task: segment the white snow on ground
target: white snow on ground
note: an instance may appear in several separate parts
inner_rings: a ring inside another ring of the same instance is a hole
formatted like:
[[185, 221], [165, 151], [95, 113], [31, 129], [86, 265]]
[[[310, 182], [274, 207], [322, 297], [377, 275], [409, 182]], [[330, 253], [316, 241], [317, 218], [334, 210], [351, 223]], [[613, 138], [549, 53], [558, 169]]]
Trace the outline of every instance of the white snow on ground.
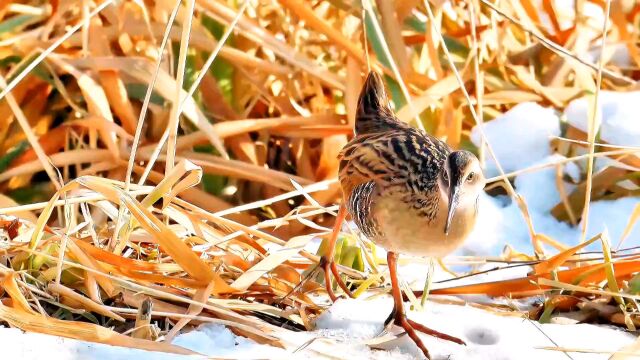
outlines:
[[[559, 154], [550, 154], [549, 137], [559, 135], [559, 120], [552, 111], [531, 103], [522, 103], [498, 118], [484, 125], [484, 131], [505, 172], [521, 170], [532, 166], [556, 161], [562, 158]], [[493, 198], [487, 196], [482, 202], [481, 214], [475, 230], [459, 253], [494, 254], [508, 244], [520, 252], [532, 253], [529, 231], [524, 218], [516, 203], [508, 199]], [[581, 235], [580, 227], [571, 227], [565, 223], [557, 221], [548, 211], [561, 201], [555, 178], [555, 166], [543, 169], [518, 175], [514, 182], [516, 190], [525, 199], [536, 232], [544, 234], [569, 245], [576, 245]], [[601, 139], [613, 145], [640, 146], [640, 122], [636, 119], [640, 109], [640, 92], [622, 93], [603, 91], [599, 102], [602, 113]], [[587, 239], [607, 229], [614, 247], [618, 244], [634, 207], [640, 202], [638, 198], [631, 197], [610, 201], [593, 201], [591, 206]], [[564, 112], [569, 124], [586, 132], [587, 127], [589, 104], [585, 97], [571, 102]], [[624, 247], [640, 245], [640, 226], [636, 226], [624, 243]], [[563, 170], [573, 179], [578, 177], [579, 167], [569, 162]], [[474, 127], [471, 138], [476, 146], [481, 145], [480, 130]], [[497, 175], [494, 163], [487, 161], [487, 177]], [[565, 182], [566, 193], [570, 193], [574, 186]], [[599, 167], [615, 163], [610, 161], [599, 161]], [[598, 250], [601, 244], [593, 243], [589, 249]], [[525, 151], [530, 147], [537, 151]], [[490, 126], [495, 123], [502, 126]]]
[[[564, 347], [609, 352], [613, 352], [634, 341], [636, 337], [612, 327], [598, 326], [584, 324], [574, 325], [541, 324], [513, 316], [500, 316], [474, 307], [432, 303], [428, 303], [427, 309], [419, 312], [413, 310], [408, 314], [411, 319], [434, 329], [460, 338], [466, 342], [466, 347], [426, 336], [422, 338], [434, 359], [449, 359], [453, 360], [476, 359], [568, 359], [567, 355], [559, 351], [541, 350], [542, 347]], [[373, 328], [381, 332], [383, 322], [391, 310], [392, 302], [390, 296], [373, 300], [361, 300], [341, 299], [318, 319], [318, 326], [339, 330], [349, 333], [351, 340], [369, 338]], [[420, 352], [406, 335], [384, 345], [385, 349], [399, 348], [402, 352], [420, 358]], [[570, 353], [572, 359], [606, 359], [611, 355], [593, 354], [580, 354]], [[362, 320], [364, 313], [369, 315]], [[346, 322], [345, 318], [354, 319]]]
[[[428, 337], [423, 338], [435, 359], [568, 359], [567, 353], [540, 349], [555, 346], [603, 352], [599, 354], [570, 353], [571, 359], [607, 359], [609, 354], [635, 341], [634, 335], [609, 326], [538, 324], [518, 317], [499, 315], [469, 306], [446, 305], [429, 302], [425, 311], [410, 311], [411, 318], [437, 330], [463, 338], [469, 345], [465, 347]], [[365, 343], [379, 334], [393, 303], [388, 295], [374, 299], [340, 300], [318, 318], [316, 331], [293, 334], [290, 340], [293, 349], [313, 339], [329, 338], [339, 343], [330, 349], [337, 358], [390, 359], [409, 359], [420, 355], [414, 344], [405, 336], [384, 345], [385, 351], [370, 350]], [[484, 125], [484, 130], [505, 172], [517, 171], [534, 165], [554, 162], [563, 157], [551, 153], [549, 138], [560, 134], [560, 120], [553, 110], [529, 103], [519, 105], [499, 118]], [[22, 332], [15, 329], [0, 328], [0, 346], [3, 355], [10, 354], [10, 358], [33, 359], [110, 359], [133, 358], [137, 360], [158, 359], [187, 359], [192, 357], [154, 353]], [[498, 255], [507, 243], [519, 252], [533, 253], [527, 225], [517, 205], [505, 196], [493, 198], [483, 194], [480, 203], [480, 213], [476, 227], [462, 249], [457, 254]], [[560, 201], [554, 166], [533, 172], [524, 173], [516, 177], [514, 183], [516, 190], [525, 199], [536, 231], [569, 245], [576, 244], [580, 238], [580, 227], [572, 227], [553, 218], [548, 211]], [[197, 330], [178, 336], [173, 343], [209, 356], [250, 359], [255, 358], [314, 358], [313, 345], [298, 352], [257, 344], [251, 340], [236, 336], [221, 325], [205, 325]], [[640, 111], [640, 92], [623, 94], [603, 92], [601, 102], [603, 116], [601, 134], [603, 140], [616, 145], [640, 145], [640, 123], [636, 116]], [[633, 209], [639, 202], [639, 198], [625, 198], [617, 200], [592, 202], [590, 212], [588, 238], [607, 229], [613, 246], [617, 245]], [[415, 288], [422, 288], [428, 267], [424, 261], [410, 263], [399, 268], [401, 278]], [[582, 98], [572, 102], [565, 111], [565, 116], [571, 125], [586, 131], [588, 102]], [[519, 267], [503, 271], [461, 279], [457, 284], [524, 276], [529, 268]], [[640, 224], [624, 242], [624, 247], [640, 245]], [[563, 168], [572, 179], [579, 179], [581, 170], [577, 165], [569, 163]], [[487, 177], [498, 175], [495, 164], [487, 158]], [[480, 145], [480, 130], [474, 128], [471, 138], [476, 145]], [[435, 271], [434, 282], [448, 277], [443, 271]], [[314, 251], [319, 242], [312, 241], [308, 250]], [[440, 283], [433, 287], [450, 286], [454, 283]], [[565, 183], [566, 192], [571, 193], [572, 185]], [[594, 242], [591, 248], [597, 250], [600, 245]], [[385, 257], [382, 248], [377, 256]], [[489, 263], [482, 268], [495, 267]]]
[[[112, 360], [126, 359], [147, 360], [170, 360], [179, 358], [174, 355], [126, 348], [93, 343], [29, 332], [24, 332], [18, 329], [0, 327], [0, 337], [1, 359], [10, 359], [38, 360], [43, 359], [62, 360], [89, 359]], [[181, 357], [187, 359], [190, 357]]]
[[[530, 165], [537, 161], [550, 155], [549, 136], [560, 134], [560, 125], [558, 117], [553, 109], [542, 107], [538, 104], [529, 102], [517, 105], [504, 115], [484, 124], [483, 129], [489, 143], [492, 147], [499, 162], [505, 172], [511, 172]], [[485, 176], [491, 177], [499, 174], [494, 161], [486, 149], [487, 159], [487, 165], [485, 169]], [[471, 140], [478, 148], [481, 144], [482, 134], [479, 128], [475, 127], [471, 133]]]
[[[518, 317], [497, 314], [469, 306], [450, 305], [429, 302], [425, 311], [410, 311], [409, 317], [431, 328], [464, 339], [467, 347], [426, 336], [422, 337], [434, 360], [495, 359], [567, 359], [566, 353], [541, 349], [545, 347], [562, 347], [600, 352], [599, 354], [569, 353], [574, 360], [607, 359], [610, 354], [633, 342], [636, 336], [613, 327], [584, 324], [574, 325], [541, 324]], [[376, 345], [380, 350], [371, 350], [365, 342], [381, 335], [384, 321], [392, 309], [392, 303], [390, 295], [373, 299], [340, 299], [318, 318], [316, 331], [305, 333], [296, 333], [290, 341], [301, 346], [311, 339], [329, 338], [339, 343], [331, 347], [332, 353], [337, 358], [380, 359], [405, 359], [422, 358], [419, 350], [405, 335]], [[114, 360], [119, 359], [154, 360], [182, 360], [205, 358], [201, 356], [187, 356], [159, 353], [85, 342], [39, 334], [25, 333], [16, 329], [0, 328], [0, 346], [4, 358], [29, 360], [44, 359], [64, 360], [87, 359]], [[312, 350], [313, 345], [297, 352], [285, 350], [258, 344], [251, 340], [234, 335], [222, 326], [209, 324], [189, 333], [178, 336], [173, 343], [210, 357], [236, 359], [307, 359], [316, 357]], [[395, 327], [391, 329], [396, 335], [399, 330]]]
[[[638, 115], [640, 112], [640, 91], [622, 93], [609, 91], [602, 91], [599, 96], [599, 107], [602, 114], [602, 121], [600, 131], [600, 135], [601, 139], [611, 144], [630, 146], [640, 146], [640, 126], [638, 120]], [[573, 101], [569, 104], [565, 110], [565, 115], [569, 124], [587, 133], [592, 106], [586, 98], [581, 98]]]

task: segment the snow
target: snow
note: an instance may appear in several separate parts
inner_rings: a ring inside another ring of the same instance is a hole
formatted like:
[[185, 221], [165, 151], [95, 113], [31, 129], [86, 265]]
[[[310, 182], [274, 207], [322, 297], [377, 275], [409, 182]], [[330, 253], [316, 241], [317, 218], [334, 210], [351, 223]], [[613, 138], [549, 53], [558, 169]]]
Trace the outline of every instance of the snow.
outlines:
[[[623, 68], [629, 68], [633, 66], [633, 60], [629, 52], [628, 44], [622, 43], [612, 43], [614, 44], [607, 43], [605, 50], [605, 56], [603, 60], [607, 61], [608, 64]], [[601, 52], [601, 44], [596, 44], [590, 49], [586, 55], [586, 60], [591, 63], [596, 64], [599, 60]]]
[[206, 324], [199, 327], [197, 330], [179, 335], [172, 343], [204, 355], [219, 357], [228, 357], [236, 359], [254, 359], [257, 352], [266, 358], [281, 358], [288, 354], [281, 349], [264, 345], [258, 344], [252, 340], [233, 334], [229, 329], [221, 325], [215, 324]]
[[[554, 346], [591, 350], [597, 353], [569, 353], [572, 359], [607, 359], [609, 354], [633, 342], [635, 335], [610, 326], [541, 324], [508, 314], [498, 314], [470, 306], [437, 303], [430, 301], [423, 311], [409, 311], [409, 317], [430, 327], [464, 339], [469, 346], [461, 346], [426, 336], [422, 337], [435, 359], [567, 359], [566, 353], [541, 349]], [[224, 326], [208, 324], [178, 336], [173, 343], [211, 357], [250, 359], [255, 358], [313, 358], [318, 356], [314, 351], [324, 340], [331, 339], [331, 353], [340, 358], [388, 359], [410, 359], [422, 356], [414, 344], [405, 336], [381, 343], [384, 321], [391, 311], [392, 302], [388, 294], [364, 299], [337, 301], [316, 320], [316, 331], [292, 333], [287, 350], [256, 343], [252, 340], [235, 335]], [[564, 158], [552, 152], [549, 138], [560, 135], [561, 120], [554, 110], [531, 103], [522, 103], [496, 119], [483, 125], [483, 129], [504, 170], [509, 173], [533, 166], [556, 163]], [[200, 356], [183, 356], [128, 349], [0, 328], [0, 346], [5, 354], [24, 359], [117, 359], [134, 357], [138, 360], [157, 359], [192, 359]], [[507, 245], [520, 252], [533, 253], [528, 226], [517, 204], [506, 196], [491, 197], [483, 193], [480, 199], [480, 213], [475, 228], [462, 248], [455, 255], [499, 255]], [[535, 230], [568, 245], [578, 244], [582, 228], [558, 221], [548, 211], [561, 201], [557, 187], [555, 165], [517, 175], [513, 182], [516, 190], [526, 202]], [[640, 124], [634, 115], [640, 113], [640, 92], [628, 93], [602, 92], [601, 97], [602, 118], [601, 139], [619, 145], [640, 145]], [[587, 238], [607, 230], [614, 248], [619, 242], [633, 209], [640, 203], [639, 198], [629, 197], [615, 200], [598, 200], [591, 203]], [[530, 268], [523, 266], [462, 279], [455, 282], [436, 283], [451, 277], [436, 266], [433, 288], [524, 276]], [[427, 262], [423, 259], [399, 267], [400, 277], [414, 288], [422, 288], [428, 269]], [[583, 98], [574, 101], [565, 109], [564, 116], [570, 125], [586, 131], [589, 103]], [[564, 173], [575, 182], [580, 180], [583, 172], [578, 164], [568, 163], [563, 166]], [[636, 226], [624, 243], [624, 247], [640, 245], [640, 226]], [[495, 163], [488, 158], [485, 170], [488, 178], [498, 174]], [[481, 131], [475, 127], [471, 134], [472, 141], [479, 146], [481, 142]], [[314, 252], [320, 243], [318, 238], [308, 244], [307, 250]], [[597, 161], [598, 168], [617, 165], [609, 161]], [[564, 182], [565, 192], [570, 193], [575, 185]], [[597, 241], [589, 249], [599, 250], [601, 246]], [[495, 264], [484, 264], [480, 269], [493, 268]], [[372, 343], [385, 351], [370, 349]], [[384, 249], [379, 249], [378, 257], [384, 257]], [[526, 309], [526, 304], [509, 303]], [[398, 327], [391, 327], [393, 333], [398, 333]]]
[[[558, 116], [553, 109], [543, 107], [535, 103], [528, 102], [517, 105], [504, 115], [489, 122], [484, 123], [482, 127], [489, 143], [492, 147], [499, 162], [505, 172], [512, 172], [528, 166], [541, 159], [551, 155], [551, 151], [548, 137], [560, 135], [560, 125]], [[485, 174], [488, 178], [499, 174], [493, 159], [486, 150], [487, 160]], [[478, 127], [474, 127], [471, 133], [471, 140], [476, 146], [481, 147], [482, 133]]]
[[[539, 349], [543, 347], [562, 347], [612, 352], [635, 341], [635, 336], [612, 327], [588, 325], [587, 324], [573, 325], [540, 324], [520, 317], [505, 315], [497, 315], [487, 311], [469, 306], [462, 306], [429, 302], [426, 311], [409, 311], [409, 318], [436, 330], [458, 337], [467, 342], [467, 347], [426, 336], [421, 337], [434, 359], [568, 359], [563, 352]], [[356, 342], [371, 337], [371, 329], [378, 325], [376, 329], [382, 330], [384, 320], [391, 310], [392, 302], [390, 297], [380, 297], [372, 300], [362, 299], [340, 299], [318, 319], [319, 327], [350, 335], [344, 342], [352, 341]], [[405, 335], [382, 346], [386, 349], [399, 348], [402, 352], [416, 358], [422, 358], [418, 349]], [[572, 359], [606, 359], [610, 355], [570, 353]], [[343, 317], [353, 317], [353, 322], [344, 322]], [[378, 310], [371, 311], [372, 307]]]
[[[541, 324], [508, 314], [498, 315], [475, 307], [428, 302], [425, 311], [409, 311], [410, 318], [431, 328], [463, 339], [468, 345], [463, 346], [425, 336], [421, 336], [434, 359], [567, 359], [563, 352], [540, 349], [544, 347], [563, 347], [601, 352], [606, 354], [570, 353], [572, 359], [608, 359], [608, 352], [614, 352], [634, 341], [636, 336], [610, 326]], [[240, 359], [281, 359], [285, 358], [300, 359], [314, 358], [313, 345], [298, 351], [293, 352], [311, 339], [329, 338], [338, 344], [331, 345], [332, 353], [339, 358], [386, 359], [404, 359], [423, 358], [418, 349], [405, 335], [388, 341], [376, 342], [371, 340], [381, 335], [384, 321], [392, 309], [392, 301], [389, 295], [366, 299], [340, 299], [317, 319], [315, 331], [295, 334], [290, 340], [294, 346], [286, 350], [258, 344], [251, 340], [235, 335], [223, 326], [209, 324], [201, 326], [197, 330], [178, 336], [173, 343], [210, 357]], [[56, 360], [89, 359], [113, 360], [133, 357], [137, 360], [184, 360], [205, 358], [201, 356], [187, 356], [145, 351], [92, 343], [33, 333], [25, 333], [16, 329], [0, 328], [0, 343], [5, 357], [31, 360], [46, 358]], [[400, 329], [392, 326], [391, 331], [394, 335], [399, 335]], [[371, 350], [366, 342], [373, 342], [378, 350]]]
[[383, 322], [392, 310], [392, 302], [390, 297], [387, 301], [357, 301], [358, 310], [354, 309], [354, 301], [343, 299], [335, 303], [327, 310], [320, 315], [316, 321], [316, 326], [320, 329], [338, 329], [341, 334], [347, 335], [353, 338], [371, 338], [375, 336], [383, 330]]
[[196, 359], [196, 357], [179, 356], [170, 354], [140, 350], [87, 342], [36, 333], [24, 332], [18, 329], [0, 327], [0, 348], [2, 348], [2, 358], [9, 359], [16, 359], [35, 360], [44, 359], [61, 360], [90, 359], [113, 360], [131, 358], [138, 360], [151, 360]]
[[[608, 91], [602, 91], [599, 96], [599, 108], [602, 114], [602, 121], [600, 129], [600, 135], [601, 139], [613, 145], [636, 146], [640, 146], [640, 125], [637, 120], [637, 116], [640, 111], [640, 91], [628, 92], [624, 93]], [[587, 132], [590, 119], [589, 114], [592, 110], [587, 98], [583, 97], [572, 101], [566, 108], [564, 113], [569, 124], [585, 132]]]
[[206, 356], [193, 355], [189, 356], [147, 351], [87, 342], [35, 333], [25, 332], [18, 329], [0, 327], [0, 346], [2, 350], [3, 358], [32, 360], [41, 359], [64, 360], [85, 359], [116, 360], [128, 358], [134, 358], [138, 360], [176, 360], [203, 359], [209, 356], [218, 358], [247, 359], [255, 359], [258, 353], [263, 358], [279, 359], [290, 355], [283, 350], [269, 346], [258, 344], [249, 339], [235, 335], [228, 329], [221, 325], [213, 324], [201, 325], [197, 330], [178, 335], [172, 343]]
[[[505, 172], [517, 171], [534, 166], [558, 162], [564, 158], [558, 154], [552, 154], [549, 144], [550, 136], [559, 136], [560, 120], [552, 111], [533, 103], [522, 103], [495, 120], [484, 124], [484, 131]], [[497, 254], [507, 243], [519, 252], [533, 253], [527, 224], [516, 203], [508, 199], [483, 196], [481, 200], [480, 215], [476, 227], [459, 254]], [[534, 171], [523, 173], [515, 177], [514, 185], [517, 192], [524, 198], [536, 232], [544, 234], [571, 246], [577, 244], [581, 237], [581, 226], [572, 227], [555, 219], [548, 211], [562, 200], [556, 185], [555, 165]], [[640, 113], [640, 92], [620, 93], [604, 91], [601, 95], [602, 120], [601, 137], [604, 141], [619, 145], [640, 146], [640, 125], [633, 113]], [[607, 229], [614, 247], [618, 243], [634, 208], [640, 201], [638, 197], [629, 197], [616, 200], [602, 200], [591, 202], [587, 239]], [[572, 101], [567, 107], [564, 114], [569, 124], [585, 131], [587, 124], [588, 104], [586, 97]], [[624, 243], [625, 247], [640, 245], [640, 226], [634, 229]], [[580, 178], [580, 167], [573, 163], [564, 165], [564, 172], [574, 180]], [[471, 138], [475, 145], [481, 145], [480, 130], [474, 127]], [[494, 162], [486, 162], [487, 177], [497, 175]], [[597, 163], [599, 168], [616, 163], [605, 159]], [[571, 193], [574, 185], [564, 182], [566, 194]], [[600, 243], [594, 243], [588, 249], [593, 250], [601, 249]], [[512, 146], [515, 138], [519, 146]], [[536, 151], [523, 150], [536, 147]]]

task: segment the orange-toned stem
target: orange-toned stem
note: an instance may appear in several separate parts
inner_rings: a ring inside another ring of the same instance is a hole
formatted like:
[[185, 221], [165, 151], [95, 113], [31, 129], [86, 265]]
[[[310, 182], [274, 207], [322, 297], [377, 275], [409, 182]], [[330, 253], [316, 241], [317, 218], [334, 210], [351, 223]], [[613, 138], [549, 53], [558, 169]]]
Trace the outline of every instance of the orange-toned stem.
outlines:
[[335, 251], [335, 247], [342, 224], [346, 217], [347, 212], [345, 206], [341, 205], [338, 212], [332, 232], [329, 242], [327, 252], [322, 257], [319, 265], [323, 268], [324, 272], [325, 286], [328, 294], [332, 301], [334, 302], [338, 299], [332, 288], [329, 272], [330, 270], [341, 289], [350, 297], [353, 298], [352, 294], [340, 277], [337, 267], [334, 261]]
[[[586, 284], [598, 283], [606, 279], [605, 264], [601, 263], [597, 264], [587, 265], [565, 270], [558, 271], [554, 274], [548, 273], [527, 276], [520, 278], [451, 287], [431, 290], [430, 294], [447, 295], [474, 294], [482, 294], [496, 297], [500, 296], [517, 297], [523, 294], [529, 295], [542, 293], [552, 287], [538, 284], [540, 279], [553, 279], [558, 281], [582, 286]], [[640, 267], [640, 260], [621, 260], [612, 264], [614, 268], [614, 272], [617, 279], [622, 279], [636, 273]], [[417, 296], [421, 296], [421, 292], [413, 292]]]

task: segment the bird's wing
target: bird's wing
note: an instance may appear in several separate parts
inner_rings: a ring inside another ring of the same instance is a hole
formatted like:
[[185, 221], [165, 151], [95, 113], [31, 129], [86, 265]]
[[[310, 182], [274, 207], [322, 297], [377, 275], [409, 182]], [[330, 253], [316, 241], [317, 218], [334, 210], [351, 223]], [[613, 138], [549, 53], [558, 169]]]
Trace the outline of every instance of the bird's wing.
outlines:
[[346, 196], [358, 185], [370, 181], [374, 181], [383, 189], [398, 186], [406, 187], [410, 191], [418, 193], [427, 191], [433, 188], [442, 164], [450, 151], [446, 144], [416, 129], [408, 128], [408, 129], [389, 131], [382, 133], [358, 136], [348, 143], [340, 154], [340, 181]]

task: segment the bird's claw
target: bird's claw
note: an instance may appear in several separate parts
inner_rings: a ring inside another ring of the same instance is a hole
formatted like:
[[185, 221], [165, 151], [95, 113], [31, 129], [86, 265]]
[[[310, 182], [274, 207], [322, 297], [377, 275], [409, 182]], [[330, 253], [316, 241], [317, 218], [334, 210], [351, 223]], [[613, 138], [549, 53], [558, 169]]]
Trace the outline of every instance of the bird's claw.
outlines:
[[321, 257], [320, 261], [319, 266], [323, 268], [324, 274], [325, 284], [326, 290], [332, 302], [335, 302], [339, 297], [335, 295], [334, 291], [333, 291], [331, 282], [330, 273], [333, 274], [334, 277], [339, 286], [349, 298], [354, 298], [353, 294], [348, 288], [341, 278], [337, 268], [336, 264], [333, 260], [329, 260], [326, 255]]
[[405, 332], [414, 342], [419, 349], [423, 352], [427, 359], [431, 359], [429, 352], [424, 344], [417, 334], [417, 332], [420, 332], [430, 336], [456, 343], [462, 345], [467, 345], [464, 341], [456, 337], [445, 334], [427, 327], [421, 324], [407, 318], [404, 312], [398, 311], [394, 308], [389, 316], [385, 321], [385, 325], [384, 329], [387, 330], [392, 325], [396, 325], [402, 327]]

